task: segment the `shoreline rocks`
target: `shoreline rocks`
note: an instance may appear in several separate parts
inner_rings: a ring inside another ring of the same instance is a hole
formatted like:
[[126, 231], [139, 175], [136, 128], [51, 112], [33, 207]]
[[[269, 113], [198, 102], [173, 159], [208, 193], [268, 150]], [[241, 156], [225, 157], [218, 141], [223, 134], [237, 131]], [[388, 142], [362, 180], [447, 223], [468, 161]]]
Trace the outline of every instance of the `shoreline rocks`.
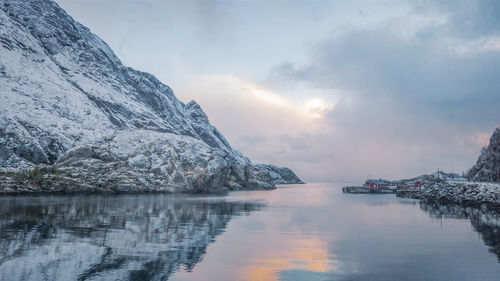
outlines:
[[480, 182], [459, 182], [448, 181], [444, 182], [428, 182], [418, 189], [408, 190], [398, 190], [396, 194], [398, 197], [402, 197], [420, 199], [431, 202], [435, 202], [447, 204], [456, 204], [464, 206], [479, 207], [483, 205], [494, 210], [500, 210], [500, 184], [496, 183]]
[[453, 204], [472, 207], [485, 207], [491, 210], [494, 210], [496, 214], [500, 214], [500, 183], [490, 182], [476, 182], [470, 181], [457, 174], [438, 171], [436, 173], [428, 175], [422, 175], [415, 178], [391, 181], [389, 180], [367, 180], [363, 186], [347, 186], [342, 189], [344, 193], [384, 194], [391, 193], [395, 193], [397, 197], [419, 199], [426, 202], [437, 202], [443, 204]]
[[262, 170], [267, 171], [270, 175], [275, 184], [304, 184], [304, 182], [290, 169], [285, 167], [281, 167], [273, 165], [267, 164], [257, 164], [255, 165], [258, 169]]
[[27, 171], [13, 171], [0, 173], [0, 193], [47, 192], [89, 193], [94, 192], [112, 193], [149, 192], [159, 192], [216, 193], [230, 190], [253, 189], [274, 189], [275, 187], [269, 174], [256, 168], [250, 163], [242, 163], [223, 150], [210, 147], [204, 142], [185, 136], [141, 130], [121, 132], [88, 145], [83, 145], [71, 149], [61, 156], [54, 165], [43, 165]]

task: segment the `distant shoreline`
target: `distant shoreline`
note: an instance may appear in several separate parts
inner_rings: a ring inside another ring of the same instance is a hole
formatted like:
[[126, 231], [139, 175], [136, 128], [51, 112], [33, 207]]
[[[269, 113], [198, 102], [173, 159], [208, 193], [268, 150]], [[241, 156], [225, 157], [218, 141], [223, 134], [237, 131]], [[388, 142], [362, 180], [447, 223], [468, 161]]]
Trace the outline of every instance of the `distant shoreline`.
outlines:
[[347, 186], [343, 187], [343, 192], [353, 194], [395, 194], [397, 197], [417, 199], [427, 202], [432, 202], [450, 205], [448, 204], [477, 208], [484, 208], [494, 212], [496, 216], [500, 216], [500, 183], [484, 182], [456, 181], [448, 181], [433, 179], [427, 180], [417, 187], [408, 187], [408, 185], [400, 185], [395, 189], [391, 189], [383, 187], [371, 187], [367, 185], [361, 186]]

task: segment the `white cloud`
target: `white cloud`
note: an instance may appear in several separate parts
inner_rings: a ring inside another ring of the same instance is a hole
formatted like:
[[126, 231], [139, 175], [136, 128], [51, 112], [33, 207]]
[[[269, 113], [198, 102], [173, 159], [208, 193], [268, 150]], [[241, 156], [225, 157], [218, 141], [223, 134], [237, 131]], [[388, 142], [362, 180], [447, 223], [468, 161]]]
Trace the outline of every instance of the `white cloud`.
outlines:
[[476, 39], [470, 40], [452, 40], [450, 43], [450, 49], [456, 53], [460, 55], [472, 55], [485, 52], [500, 52], [500, 36], [485, 36]]

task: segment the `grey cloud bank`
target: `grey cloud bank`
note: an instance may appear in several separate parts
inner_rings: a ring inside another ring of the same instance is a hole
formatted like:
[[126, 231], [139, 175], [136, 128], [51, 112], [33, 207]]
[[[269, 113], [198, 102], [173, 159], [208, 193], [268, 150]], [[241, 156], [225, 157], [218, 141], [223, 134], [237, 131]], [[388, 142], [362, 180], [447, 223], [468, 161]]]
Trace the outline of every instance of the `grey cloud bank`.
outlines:
[[407, 14], [390, 19], [385, 25], [352, 31], [319, 43], [311, 54], [309, 63], [300, 65], [286, 62], [276, 67], [271, 73], [270, 84], [281, 85], [298, 81], [309, 83], [313, 87], [343, 92], [339, 103], [327, 117], [333, 132], [327, 139], [332, 145], [331, 150], [343, 143], [343, 149], [338, 149], [340, 161], [364, 174], [391, 176], [398, 174], [408, 174], [410, 170], [423, 172], [438, 168], [465, 171], [477, 156], [486, 136], [485, 132], [490, 132], [499, 124], [500, 112], [500, 53], [498, 20], [500, 15], [497, 2], [479, 2], [465, 1], [462, 5], [422, 3]]

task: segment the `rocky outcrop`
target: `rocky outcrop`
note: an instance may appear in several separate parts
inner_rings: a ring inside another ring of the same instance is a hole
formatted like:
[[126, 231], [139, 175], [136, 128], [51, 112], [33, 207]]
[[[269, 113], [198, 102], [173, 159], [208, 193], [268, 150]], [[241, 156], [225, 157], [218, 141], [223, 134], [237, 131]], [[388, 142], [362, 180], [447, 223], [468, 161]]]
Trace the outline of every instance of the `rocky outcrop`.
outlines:
[[468, 171], [467, 175], [470, 180], [477, 181], [483, 181], [500, 182], [500, 128], [496, 128], [494, 132], [490, 138], [490, 142], [488, 146], [482, 149], [481, 153], [475, 165]]
[[62, 155], [54, 165], [41, 166], [27, 172], [7, 172], [0, 179], [3, 192], [13, 193], [20, 192], [101, 192], [108, 193], [131, 192], [188, 192], [192, 193], [219, 192], [229, 190], [252, 189], [260, 188], [269, 189], [274, 188], [270, 176], [251, 165], [236, 162], [225, 150], [208, 146], [202, 141], [185, 136], [144, 130], [136, 131], [123, 131], [87, 145], [82, 145], [71, 149]]
[[[183, 103], [176, 98], [171, 89], [152, 75], [124, 66], [109, 47], [86, 27], [75, 21], [51, 0], [5, 0], [0, 3], [0, 111], [0, 184], [0, 192], [33, 191], [167, 191], [206, 192], [253, 188], [275, 188], [269, 170], [257, 167], [245, 156], [231, 147], [226, 139], [209, 121], [207, 116], [196, 102]], [[58, 171], [55, 175], [44, 171]]]
[[446, 173], [438, 170], [437, 172], [429, 175], [423, 175], [409, 179], [395, 180], [391, 181], [387, 180], [369, 180], [362, 186], [347, 186], [343, 188], [343, 192], [348, 193], [391, 193], [395, 192], [398, 197], [421, 199], [426, 202], [436, 202], [446, 204], [456, 204], [464, 206], [479, 207], [486, 206], [500, 215], [500, 183], [486, 182], [475, 182], [469, 181], [464, 177], [454, 173]]
[[257, 164], [256, 167], [262, 170], [269, 172], [270, 175], [275, 184], [304, 184], [304, 182], [299, 178], [296, 175], [293, 171], [288, 168], [284, 167], [280, 167], [272, 165], [266, 164]]
[[438, 182], [432, 181], [427, 181], [423, 186], [414, 189], [409, 192], [406, 190], [398, 190], [397, 195], [401, 197], [410, 197], [432, 202], [449, 203], [477, 207], [484, 205], [490, 207], [495, 210], [500, 210], [500, 184], [495, 183], [475, 182], [464, 182], [442, 181]]
[[498, 214], [500, 213], [500, 128], [496, 128], [490, 139], [488, 147], [483, 148], [477, 162], [466, 174], [467, 179], [457, 174], [439, 171], [431, 175], [424, 175], [410, 179], [387, 182], [390, 184], [397, 186], [396, 195], [400, 197], [407, 197], [421, 199], [428, 202], [448, 203], [475, 207], [486, 206], [492, 209]]

